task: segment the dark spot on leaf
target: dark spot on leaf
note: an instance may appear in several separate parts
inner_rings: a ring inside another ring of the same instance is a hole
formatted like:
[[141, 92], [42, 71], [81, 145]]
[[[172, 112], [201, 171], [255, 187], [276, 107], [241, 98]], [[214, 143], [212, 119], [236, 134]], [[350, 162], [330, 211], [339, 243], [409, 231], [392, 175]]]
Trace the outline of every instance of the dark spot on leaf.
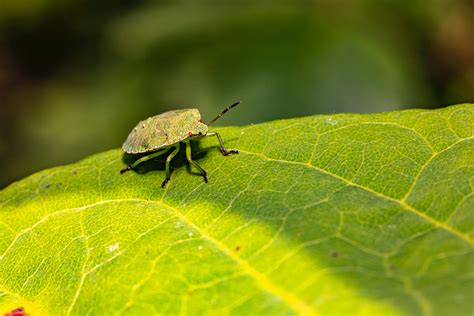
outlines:
[[335, 251], [334, 251], [332, 252], [331, 253], [331, 257], [335, 258], [339, 257], [339, 252]]
[[49, 187], [50, 189], [50, 186], [52, 185], [48, 184], [44, 187], [48, 189]]
[[73, 175], [77, 175], [78, 172], [75, 170], [73, 170], [72, 173]]
[[396, 265], [394, 264], [390, 264], [389, 266], [389, 270], [395, 272], [398, 270]]
[[145, 254], [148, 255], [149, 253], [149, 251], [146, 251]]
[[8, 313], [4, 314], [7, 316], [25, 316], [28, 314], [25, 314], [24, 309], [21, 307], [11, 311], [12, 312]]
[[241, 245], [237, 245], [235, 248], [235, 251], [239, 251], [241, 247], [239, 246]]

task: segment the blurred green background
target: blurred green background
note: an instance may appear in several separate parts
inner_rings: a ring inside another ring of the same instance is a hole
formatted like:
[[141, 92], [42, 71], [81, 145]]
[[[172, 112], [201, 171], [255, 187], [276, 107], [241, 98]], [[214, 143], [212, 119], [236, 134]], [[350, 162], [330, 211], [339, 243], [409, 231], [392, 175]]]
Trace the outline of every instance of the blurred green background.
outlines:
[[0, 5], [0, 125], [0, 187], [47, 167], [72, 162], [91, 154], [120, 146], [131, 128], [141, 119], [170, 109], [198, 107], [208, 120], [233, 101], [242, 100], [243, 104], [220, 121], [222, 125], [247, 124], [276, 119], [323, 113], [348, 112], [376, 112], [404, 108], [432, 108], [474, 100], [474, 12], [470, 1], [439, 0], [435, 1], [365, 0], [347, 1], [141, 1], [1, 0]]

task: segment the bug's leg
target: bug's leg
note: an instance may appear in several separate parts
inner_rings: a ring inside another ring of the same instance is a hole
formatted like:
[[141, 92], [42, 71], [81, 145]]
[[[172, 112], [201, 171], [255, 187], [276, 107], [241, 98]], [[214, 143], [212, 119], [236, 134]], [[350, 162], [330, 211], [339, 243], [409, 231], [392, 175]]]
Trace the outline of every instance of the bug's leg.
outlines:
[[229, 150], [227, 150], [224, 145], [221, 137], [219, 133], [215, 132], [210, 132], [205, 135], [207, 136], [216, 136], [218, 140], [220, 145], [220, 149], [223, 155], [226, 156], [233, 154], [237, 154], [238, 152], [238, 150], [233, 150], [235, 149]]
[[191, 150], [191, 146], [189, 141], [187, 142], [186, 143], [186, 157], [190, 164], [192, 164], [195, 168], [199, 170], [204, 179], [205, 182], [208, 182], [207, 172], [194, 161], [192, 159]]
[[169, 154], [166, 160], [165, 171], [166, 169], [166, 177], [164, 181], [162, 183], [161, 187], [164, 188], [170, 179], [170, 163], [171, 161], [179, 151], [180, 145], [179, 147], [179, 143], [177, 146], [174, 146], [174, 150]]
[[168, 148], [161, 150], [151, 154], [143, 157], [137, 160], [132, 164], [120, 170], [120, 172], [121, 174], [127, 171], [132, 170], [139, 164], [154, 158], [162, 154], [168, 150]]

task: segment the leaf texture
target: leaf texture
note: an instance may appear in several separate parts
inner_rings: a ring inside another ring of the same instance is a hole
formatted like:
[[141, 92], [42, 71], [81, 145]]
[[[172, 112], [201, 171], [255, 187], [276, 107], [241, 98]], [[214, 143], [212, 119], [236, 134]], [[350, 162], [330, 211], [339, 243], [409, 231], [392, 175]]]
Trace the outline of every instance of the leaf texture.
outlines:
[[77, 163], [43, 171], [11, 185], [0, 193], [0, 312], [5, 313], [21, 306], [32, 315], [136, 315], [173, 314], [358, 315], [467, 315], [473, 313], [474, 219], [474, 105], [465, 104], [438, 110], [410, 110], [367, 115], [343, 114], [297, 118], [241, 127], [219, 128], [227, 147], [239, 149], [240, 155], [225, 157], [218, 151], [216, 138], [206, 138], [197, 144], [195, 158], [209, 173], [209, 184], [187, 167], [182, 155], [176, 159], [171, 180], [166, 189], [159, 188], [164, 176], [162, 161], [145, 163], [141, 172], [118, 173], [125, 165], [122, 151], [113, 150], [92, 156]]

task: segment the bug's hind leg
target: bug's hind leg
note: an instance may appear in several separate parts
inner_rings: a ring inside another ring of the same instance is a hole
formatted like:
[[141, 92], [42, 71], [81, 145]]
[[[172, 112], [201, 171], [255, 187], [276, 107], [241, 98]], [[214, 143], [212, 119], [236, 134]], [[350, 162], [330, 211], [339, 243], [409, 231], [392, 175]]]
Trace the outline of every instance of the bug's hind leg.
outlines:
[[187, 142], [186, 143], [186, 157], [189, 163], [193, 165], [196, 169], [198, 169], [203, 177], [205, 182], [207, 183], [208, 181], [207, 172], [200, 166], [194, 161], [192, 159], [191, 150], [191, 146], [189, 141]]
[[176, 155], [179, 151], [179, 143], [176, 147], [175, 145], [173, 151], [169, 154], [166, 160], [165, 171], [166, 169], [166, 177], [164, 181], [162, 183], [161, 187], [164, 188], [170, 179], [170, 163], [171, 161]]
[[218, 140], [220, 145], [220, 149], [223, 155], [226, 156], [234, 154], [238, 154], [238, 150], [233, 150], [235, 149], [229, 150], [227, 150], [224, 145], [223, 142], [223, 141], [219, 133], [215, 132], [211, 132], [206, 134], [208, 135], [206, 136], [216, 136]]
[[120, 170], [121, 175], [122, 174], [127, 171], [133, 170], [136, 166], [144, 162], [154, 158], [162, 154], [168, 150], [168, 148], [167, 148], [163, 150], [160, 150], [149, 155], [143, 157], [137, 160], [132, 164]]

